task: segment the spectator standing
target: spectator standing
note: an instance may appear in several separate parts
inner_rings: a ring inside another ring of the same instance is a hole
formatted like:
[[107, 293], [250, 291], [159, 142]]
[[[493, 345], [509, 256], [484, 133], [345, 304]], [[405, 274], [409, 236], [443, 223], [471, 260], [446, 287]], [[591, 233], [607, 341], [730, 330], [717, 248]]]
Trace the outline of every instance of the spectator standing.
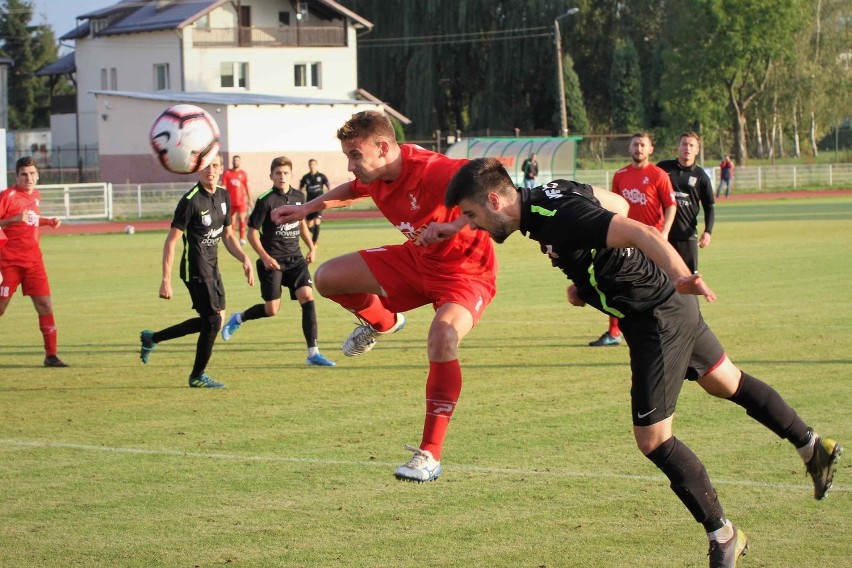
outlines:
[[720, 164], [720, 182], [717, 188], [716, 193], [717, 199], [720, 195], [722, 186], [724, 184], [726, 188], [725, 193], [725, 199], [729, 198], [731, 182], [733, 175], [734, 165], [729, 156], [725, 155], [723, 160]]
[[539, 168], [535, 153], [531, 153], [529, 158], [523, 162], [522, 166], [523, 178], [523, 186], [527, 188], [533, 188], [536, 184], [536, 178], [539, 172]]

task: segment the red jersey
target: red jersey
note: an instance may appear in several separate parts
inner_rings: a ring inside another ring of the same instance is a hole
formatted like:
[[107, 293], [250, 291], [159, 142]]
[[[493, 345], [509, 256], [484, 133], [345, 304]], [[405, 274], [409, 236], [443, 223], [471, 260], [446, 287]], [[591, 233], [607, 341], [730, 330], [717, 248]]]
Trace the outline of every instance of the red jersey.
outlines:
[[624, 197], [629, 203], [628, 217], [635, 220], [654, 227], [659, 231], [663, 228], [665, 208], [676, 206], [673, 188], [668, 174], [652, 163], [642, 168], [636, 168], [631, 165], [623, 168], [614, 174], [612, 182], [612, 191]]
[[38, 189], [29, 194], [14, 187], [0, 193], [0, 220], [15, 216], [25, 210], [28, 212], [23, 221], [10, 223], [3, 228], [7, 241], [3, 247], [0, 262], [7, 265], [26, 266], [42, 261], [42, 255], [39, 245], [40, 195]]
[[233, 207], [242, 207], [246, 205], [246, 197], [248, 185], [247, 176], [246, 172], [242, 169], [238, 170], [230, 169], [223, 173], [222, 181], [229, 194], [231, 199], [231, 203]]
[[349, 183], [354, 195], [370, 196], [383, 214], [409, 240], [405, 244], [419, 257], [426, 268], [435, 274], [458, 273], [495, 278], [497, 265], [492, 242], [487, 231], [473, 230], [467, 225], [453, 237], [440, 242], [424, 246], [415, 245], [414, 240], [431, 222], [448, 223], [457, 219], [460, 215], [459, 207], [447, 208], [444, 203], [445, 192], [449, 182], [456, 172], [467, 160], [452, 159], [444, 155], [427, 150], [415, 145], [401, 144], [402, 171], [396, 179], [390, 182], [376, 180], [368, 185], [355, 180]]

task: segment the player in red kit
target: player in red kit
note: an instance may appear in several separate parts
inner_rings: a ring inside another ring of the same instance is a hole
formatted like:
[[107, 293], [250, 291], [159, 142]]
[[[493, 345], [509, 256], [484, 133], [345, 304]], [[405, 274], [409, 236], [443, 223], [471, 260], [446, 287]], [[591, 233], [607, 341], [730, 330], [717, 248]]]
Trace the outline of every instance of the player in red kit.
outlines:
[[[336, 133], [348, 162], [348, 169], [356, 178], [303, 205], [283, 206], [273, 210], [272, 218], [278, 224], [300, 220], [312, 212], [347, 205], [370, 196], [384, 215], [408, 239], [405, 243], [362, 250], [331, 259], [316, 269], [315, 282], [318, 291], [356, 315], [362, 322], [344, 343], [343, 350], [346, 356], [355, 356], [373, 349], [377, 339], [400, 330], [405, 322], [404, 312], [430, 303], [435, 310], [427, 341], [429, 371], [426, 381], [426, 415], [420, 447], [404, 446], [415, 455], [395, 471], [396, 478], [418, 482], [431, 481], [440, 475], [442, 449], [449, 423], [460, 395], [462, 379], [458, 358], [458, 345], [479, 319], [496, 292], [496, 259], [488, 233], [468, 228], [457, 207], [447, 208], [443, 201], [447, 184], [454, 174], [468, 160], [455, 160], [414, 145], [398, 145], [393, 126], [384, 114], [374, 111], [356, 113]], [[456, 231], [453, 237], [438, 243], [422, 244], [417, 237], [432, 224]]]
[[[646, 132], [637, 132], [632, 135], [629, 147], [632, 163], [616, 172], [612, 178], [611, 191], [625, 198], [629, 205], [628, 217], [649, 226], [656, 228], [666, 240], [677, 213], [677, 206], [672, 185], [668, 174], [649, 160], [654, 149], [650, 134]], [[588, 344], [595, 347], [617, 345], [621, 344], [621, 332], [619, 326], [619, 318], [611, 315], [609, 319], [609, 329], [596, 340]]]
[[39, 243], [39, 228], [42, 224], [57, 227], [62, 223], [58, 218], [41, 218], [40, 207], [41, 194], [36, 188], [39, 176], [35, 160], [30, 157], [22, 157], [16, 163], [16, 185], [0, 194], [0, 226], [7, 239], [0, 255], [0, 273], [4, 274], [0, 288], [0, 317], [4, 314], [15, 291], [21, 286], [24, 295], [30, 296], [37, 312], [45, 350], [44, 367], [68, 367], [66, 363], [57, 357], [57, 336], [48, 280]]
[[227, 190], [230, 196], [232, 207], [232, 226], [239, 228], [239, 238], [241, 246], [246, 244], [246, 238], [248, 211], [251, 209], [251, 201], [248, 183], [247, 173], [241, 167], [241, 158], [238, 154], [232, 157], [232, 169], [225, 171], [222, 177], [222, 183]]

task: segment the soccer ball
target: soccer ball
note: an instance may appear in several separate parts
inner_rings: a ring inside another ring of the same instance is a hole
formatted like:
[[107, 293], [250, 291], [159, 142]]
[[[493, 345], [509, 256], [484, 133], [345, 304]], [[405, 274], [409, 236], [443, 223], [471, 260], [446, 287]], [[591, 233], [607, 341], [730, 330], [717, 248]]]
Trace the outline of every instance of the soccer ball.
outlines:
[[135, 227], [132, 225], [127, 225], [124, 230], [126, 234], [133, 235], [135, 232]]
[[187, 174], [196, 172], [207, 167], [219, 151], [219, 128], [212, 116], [200, 107], [186, 104], [180, 104], [171, 107], [162, 112], [153, 124], [150, 135], [151, 145], [161, 164], [169, 171], [180, 174]]

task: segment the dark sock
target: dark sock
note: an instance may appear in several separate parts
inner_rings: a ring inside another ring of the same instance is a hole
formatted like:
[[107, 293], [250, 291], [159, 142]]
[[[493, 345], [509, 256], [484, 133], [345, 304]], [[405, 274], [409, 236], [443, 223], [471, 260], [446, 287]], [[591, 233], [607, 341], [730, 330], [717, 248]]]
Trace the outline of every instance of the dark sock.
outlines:
[[200, 318], [202, 321], [202, 326], [197, 343], [195, 360], [190, 377], [198, 377], [203, 374], [210, 359], [212, 354], [212, 350], [221, 325], [221, 315], [217, 314]]
[[200, 332], [202, 328], [202, 319], [199, 317], [194, 317], [183, 322], [154, 333], [151, 340], [156, 343], [173, 339]]
[[673, 436], [646, 456], [653, 463], [669, 478], [671, 488], [698, 522], [703, 524], [707, 533], [716, 530], [724, 524], [724, 516], [722, 508], [703, 463], [686, 445]]
[[739, 386], [735, 394], [728, 399], [732, 401], [746, 409], [748, 415], [768, 428], [780, 437], [788, 440], [797, 448], [804, 446], [809, 441], [810, 433], [808, 427], [801, 419], [792, 407], [790, 407], [777, 391], [765, 383], [743, 372]]
[[312, 240], [315, 245], [317, 243], [320, 231], [320, 226], [319, 224], [316, 224], [311, 228]]
[[302, 311], [302, 327], [307, 346], [309, 348], [317, 346], [317, 341], [318, 329], [315, 308], [315, 302], [312, 300], [301, 305]]
[[242, 322], [244, 322], [262, 318], [269, 317], [266, 312], [264, 304], [256, 304], [243, 312], [241, 318]]

